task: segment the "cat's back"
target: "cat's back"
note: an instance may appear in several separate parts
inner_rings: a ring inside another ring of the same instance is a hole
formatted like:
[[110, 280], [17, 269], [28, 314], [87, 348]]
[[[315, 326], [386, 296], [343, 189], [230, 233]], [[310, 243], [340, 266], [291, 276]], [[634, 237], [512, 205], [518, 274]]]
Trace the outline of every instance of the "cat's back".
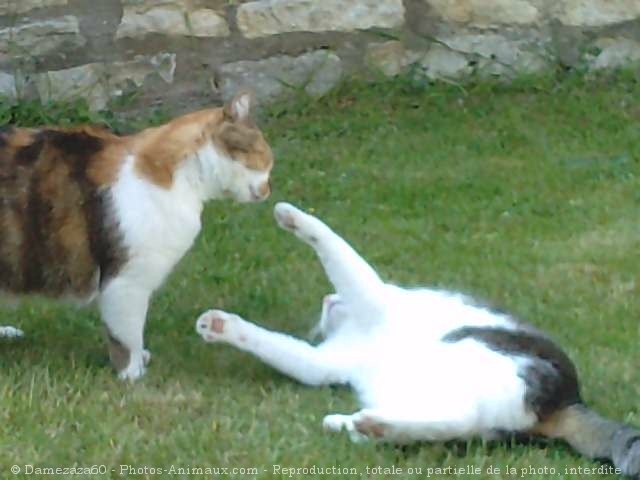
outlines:
[[115, 242], [110, 238], [107, 201], [104, 188], [114, 182], [126, 151], [123, 139], [100, 127], [82, 126], [74, 128], [47, 128], [35, 129], [4, 127], [0, 130], [0, 289], [14, 293], [42, 293], [52, 295], [90, 296], [97, 286], [99, 270], [108, 271], [118, 262]]
[[98, 126], [85, 125], [71, 128], [22, 128], [6, 126], [0, 128], [0, 172], [1, 188], [22, 188], [28, 180], [46, 179], [48, 173], [56, 173], [55, 177], [61, 181], [70, 180], [72, 176], [85, 177], [87, 181], [97, 186], [107, 184], [114, 181], [125, 150], [125, 139], [114, 134], [105, 128]]

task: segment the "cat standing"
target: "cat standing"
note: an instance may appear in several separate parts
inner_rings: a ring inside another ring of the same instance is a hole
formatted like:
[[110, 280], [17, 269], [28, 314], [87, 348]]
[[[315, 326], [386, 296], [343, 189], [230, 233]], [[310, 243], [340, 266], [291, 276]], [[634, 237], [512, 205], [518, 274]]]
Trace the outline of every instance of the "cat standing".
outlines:
[[640, 430], [600, 417], [581, 402], [576, 370], [567, 355], [541, 332], [504, 314], [494, 312], [457, 293], [428, 289], [404, 289], [383, 282], [376, 273], [349, 245], [320, 220], [288, 204], [280, 203], [275, 207], [275, 216], [281, 227], [292, 232], [315, 250], [337, 293], [324, 297], [319, 328], [325, 340], [317, 346], [281, 333], [266, 330], [235, 315], [218, 310], [211, 310], [201, 315], [196, 324], [197, 332], [208, 342], [225, 342], [254, 355], [278, 370], [308, 385], [348, 384], [355, 390], [363, 408], [352, 415], [333, 414], [323, 417], [324, 429], [335, 431], [346, 430], [354, 441], [377, 439], [389, 442], [440, 441], [478, 437], [493, 439], [509, 434], [539, 435], [564, 439], [584, 456], [611, 460], [622, 473], [637, 478], [640, 474]]
[[[143, 331], [150, 297], [190, 247], [200, 230], [203, 204], [210, 199], [230, 198], [242, 202], [262, 201], [270, 194], [269, 176], [273, 163], [272, 153], [261, 132], [250, 119], [251, 94], [241, 92], [223, 108], [207, 109], [179, 117], [164, 125], [122, 137], [97, 127], [27, 129], [4, 127], [0, 132], [0, 292], [12, 294], [37, 294], [57, 298], [71, 298], [86, 303], [96, 300], [108, 333], [110, 356], [120, 378], [134, 380], [143, 375], [150, 355], [143, 347]], [[23, 332], [13, 327], [0, 327], [0, 336], [19, 336]]]

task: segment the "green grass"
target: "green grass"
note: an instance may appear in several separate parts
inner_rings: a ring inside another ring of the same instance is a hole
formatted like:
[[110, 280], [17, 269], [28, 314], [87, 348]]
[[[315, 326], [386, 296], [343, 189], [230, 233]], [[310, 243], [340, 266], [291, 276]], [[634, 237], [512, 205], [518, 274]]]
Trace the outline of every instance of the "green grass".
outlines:
[[[565, 473], [565, 467], [598, 467], [560, 443], [540, 445], [464, 443], [421, 445], [403, 449], [387, 446], [350, 444], [346, 437], [323, 434], [320, 421], [325, 413], [355, 411], [356, 400], [347, 389], [305, 388], [230, 347], [204, 344], [194, 332], [195, 318], [211, 306], [233, 311], [268, 327], [303, 336], [312, 328], [328, 285], [311, 250], [277, 228], [270, 212], [275, 201], [286, 200], [315, 212], [349, 240], [390, 280], [407, 285], [426, 284], [465, 291], [502, 307], [550, 332], [577, 362], [586, 401], [601, 413], [640, 426], [639, 396], [640, 272], [640, 83], [631, 75], [589, 81], [540, 79], [507, 86], [483, 84], [465, 88], [414, 85], [407, 81], [369, 86], [351, 83], [320, 102], [291, 105], [270, 111], [265, 128], [277, 156], [273, 197], [262, 205], [211, 204], [205, 211], [203, 231], [195, 246], [153, 300], [145, 338], [154, 355], [147, 377], [133, 385], [120, 384], [109, 367], [97, 313], [36, 300], [3, 311], [4, 323], [23, 327], [26, 339], [0, 342], [0, 478], [35, 478], [10, 474], [10, 465], [59, 466], [107, 465], [108, 474], [91, 478], [119, 478], [120, 464], [136, 467], [256, 467], [261, 473], [230, 478], [290, 478], [272, 473], [272, 464], [294, 467], [337, 466], [358, 469], [367, 479], [366, 468], [480, 467], [482, 474], [440, 474], [430, 478], [517, 478], [504, 474], [507, 464], [528, 479], [584, 477]], [[522, 474], [521, 468], [556, 468], [558, 475]], [[213, 478], [201, 476], [140, 474], [136, 478]], [[418, 476], [378, 474], [369, 478], [423, 478]], [[486, 472], [490, 466], [502, 469], [500, 474]]]

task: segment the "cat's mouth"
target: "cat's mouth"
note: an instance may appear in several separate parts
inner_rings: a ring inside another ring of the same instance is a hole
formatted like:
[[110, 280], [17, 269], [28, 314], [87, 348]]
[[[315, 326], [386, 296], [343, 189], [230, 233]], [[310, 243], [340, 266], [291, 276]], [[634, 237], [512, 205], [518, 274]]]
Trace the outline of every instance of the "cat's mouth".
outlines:
[[249, 191], [251, 195], [251, 200], [255, 202], [263, 201], [264, 200], [269, 197], [270, 191], [270, 187], [263, 191], [260, 190], [262, 189], [257, 189], [253, 186], [249, 186]]
[[256, 192], [256, 191], [253, 186], [250, 186], [249, 189], [251, 197], [251, 200], [255, 202], [260, 201], [263, 199], [263, 196]]
[[222, 192], [223, 197], [227, 199], [235, 200], [241, 202], [259, 202], [265, 200], [266, 196], [259, 194], [254, 188], [250, 186], [248, 190], [248, 195], [242, 195], [240, 196], [231, 189], [224, 189]]

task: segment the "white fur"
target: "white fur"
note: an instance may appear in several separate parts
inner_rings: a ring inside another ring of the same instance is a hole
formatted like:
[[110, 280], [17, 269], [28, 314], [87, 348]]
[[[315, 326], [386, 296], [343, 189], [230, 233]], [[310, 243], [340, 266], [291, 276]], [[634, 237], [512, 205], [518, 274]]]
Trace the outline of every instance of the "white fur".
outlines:
[[24, 335], [23, 331], [14, 327], [10, 326], [0, 326], [0, 339], [1, 337], [10, 338], [15, 338], [24, 336]]
[[110, 188], [113, 210], [128, 253], [129, 259], [117, 276], [107, 283], [100, 293], [98, 301], [102, 317], [112, 336], [122, 343], [130, 352], [130, 364], [118, 374], [121, 378], [132, 380], [143, 376], [150, 354], [143, 348], [143, 333], [149, 299], [154, 290], [160, 286], [172, 269], [191, 246], [201, 228], [200, 218], [204, 202], [211, 199], [232, 198], [241, 202], [258, 201], [265, 198], [257, 194], [262, 184], [268, 180], [269, 172], [256, 172], [245, 167], [240, 163], [222, 154], [211, 144], [207, 144], [177, 170], [171, 188], [167, 189], [158, 186], [141, 177], [135, 169], [135, 158], [131, 156], [127, 158], [114, 185]]
[[355, 442], [374, 434], [366, 427], [373, 425], [384, 440], [399, 443], [421, 440], [444, 440], [477, 436], [491, 438], [497, 430], [522, 431], [531, 428], [538, 420], [524, 405], [525, 384], [518, 374], [518, 360], [496, 352], [472, 339], [449, 343], [441, 340], [445, 334], [463, 326], [495, 326], [515, 328], [510, 318], [473, 305], [463, 296], [448, 292], [425, 289], [409, 290], [383, 283], [373, 269], [341, 238], [322, 222], [288, 204], [276, 205], [275, 213], [278, 223], [314, 248], [337, 292], [325, 298], [319, 327], [326, 339], [316, 347], [285, 334], [269, 331], [232, 314], [216, 310], [205, 312], [197, 321], [196, 330], [208, 342], [226, 342], [251, 353], [282, 372], [308, 385], [350, 384], [356, 392], [364, 409], [351, 415], [328, 415], [322, 423], [327, 430], [347, 430]]

